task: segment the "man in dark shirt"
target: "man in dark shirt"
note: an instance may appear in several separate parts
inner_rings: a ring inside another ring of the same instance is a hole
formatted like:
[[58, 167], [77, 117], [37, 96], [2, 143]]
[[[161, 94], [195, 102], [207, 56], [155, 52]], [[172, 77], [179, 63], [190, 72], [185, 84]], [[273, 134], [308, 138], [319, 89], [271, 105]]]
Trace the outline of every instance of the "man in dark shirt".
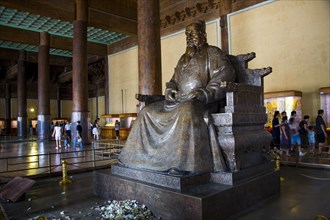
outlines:
[[76, 129], [79, 135], [81, 136], [82, 132], [82, 126], [80, 125], [80, 121], [77, 121], [77, 124]]
[[83, 148], [82, 133], [82, 126], [80, 125], [80, 121], [77, 121], [77, 125], [76, 128], [77, 134], [74, 140], [74, 149], [77, 145], [78, 143], [81, 149], [82, 148]]
[[324, 145], [326, 137], [327, 137], [326, 128], [325, 122], [322, 116], [323, 116], [324, 111], [322, 109], [318, 110], [318, 116], [316, 118], [316, 134], [318, 142], [319, 155], [320, 154], [322, 153], [322, 149]]

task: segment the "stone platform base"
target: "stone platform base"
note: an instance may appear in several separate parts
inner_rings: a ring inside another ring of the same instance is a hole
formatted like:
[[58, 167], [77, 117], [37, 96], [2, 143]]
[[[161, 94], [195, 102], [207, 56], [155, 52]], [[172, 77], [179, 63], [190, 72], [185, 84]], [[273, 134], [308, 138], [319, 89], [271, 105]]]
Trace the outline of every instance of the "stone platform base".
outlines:
[[130, 199], [134, 199], [146, 205], [156, 216], [166, 220], [188, 219], [209, 220], [217, 220], [226, 219], [231, 216], [240, 212], [249, 207], [254, 205], [263, 200], [280, 192], [280, 182], [279, 171], [272, 171], [232, 186], [215, 183], [208, 183], [186, 186], [182, 190], [171, 189], [167, 187], [159, 186], [125, 177], [112, 174], [110, 169], [94, 172], [94, 190], [95, 194], [103, 198], [121, 200]]

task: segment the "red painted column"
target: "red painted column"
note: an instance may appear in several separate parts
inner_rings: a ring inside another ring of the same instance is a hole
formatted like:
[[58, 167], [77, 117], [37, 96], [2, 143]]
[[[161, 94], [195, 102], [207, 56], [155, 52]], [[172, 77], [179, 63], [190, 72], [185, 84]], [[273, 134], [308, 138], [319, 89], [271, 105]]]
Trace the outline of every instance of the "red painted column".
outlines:
[[38, 140], [45, 140], [51, 137], [50, 125], [51, 121], [50, 108], [50, 81], [49, 52], [50, 38], [48, 32], [40, 32], [40, 41], [38, 49], [38, 107], [38, 115], [37, 134]]
[[17, 136], [20, 137], [26, 137], [27, 135], [27, 109], [26, 88], [26, 76], [25, 65], [26, 53], [24, 50], [20, 50], [19, 53], [18, 67], [17, 74]]
[[61, 118], [62, 117], [61, 110], [62, 109], [61, 104], [61, 87], [59, 83], [57, 86], [57, 118]]
[[5, 87], [5, 133], [6, 135], [10, 135], [11, 131], [11, 86], [9, 82], [6, 82]]
[[139, 82], [139, 94], [158, 95], [162, 95], [162, 89], [161, 58], [160, 30], [159, 0], [137, 0], [138, 20], [138, 50]]
[[80, 121], [83, 130], [82, 132], [82, 136], [84, 143], [90, 143], [90, 114], [88, 110], [88, 80], [87, 57], [87, 30], [88, 8], [88, 0], [76, 0], [76, 19], [73, 23], [73, 62], [72, 81], [73, 97], [72, 118], [73, 138], [76, 134], [75, 128], [76, 130], [77, 121]]
[[105, 85], [104, 84], [105, 91], [105, 114], [110, 114], [110, 100], [109, 96], [110, 98], [109, 89], [109, 67], [108, 58], [107, 56], [103, 59], [105, 59], [105, 66], [104, 70], [105, 78], [105, 83], [104, 81]]

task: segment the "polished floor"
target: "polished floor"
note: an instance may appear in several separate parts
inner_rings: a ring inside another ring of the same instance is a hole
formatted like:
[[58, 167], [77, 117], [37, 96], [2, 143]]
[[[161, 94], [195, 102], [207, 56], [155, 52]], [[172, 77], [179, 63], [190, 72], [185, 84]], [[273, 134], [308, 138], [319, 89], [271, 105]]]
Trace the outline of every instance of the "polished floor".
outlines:
[[[265, 201], [259, 203], [249, 209], [236, 214], [231, 220], [239, 219], [240, 220], [313, 220], [316, 216], [321, 215], [330, 218], [330, 170], [325, 170], [282, 166], [280, 172], [284, 180], [281, 184], [281, 193]], [[76, 174], [69, 177], [74, 181], [71, 185], [63, 186], [59, 185], [60, 177], [54, 178], [40, 179], [26, 194], [24, 201], [19, 201], [15, 203], [1, 202], [10, 219], [30, 219], [39, 216], [44, 216], [50, 219], [64, 219], [65, 215], [73, 219], [100, 219], [99, 214], [92, 208], [107, 202], [93, 194], [93, 187], [92, 172], [88, 172], [81, 174]]]
[[[308, 168], [299, 165], [301, 161], [313, 164], [320, 163], [329, 164], [329, 155], [325, 154], [321, 156], [307, 155], [301, 158], [292, 156], [288, 158], [282, 157], [283, 162], [280, 170], [280, 174], [282, 178], [281, 189], [281, 193], [257, 204], [247, 210], [243, 210], [231, 218], [231, 220], [292, 220], [312, 220], [319, 215], [330, 219], [330, 170], [326, 166], [315, 168]], [[38, 216], [44, 216], [50, 219], [83, 219], [100, 219], [99, 212], [92, 208], [104, 203], [106, 201], [94, 195], [93, 190], [93, 172], [69, 173], [69, 176], [73, 183], [68, 185], [60, 185], [61, 176], [54, 176], [34, 179], [38, 181], [26, 192], [25, 197], [22, 201], [12, 202], [0, 201], [10, 219], [32, 219]], [[17, 140], [5, 141], [1, 140], [0, 157], [31, 154], [37, 152], [41, 153], [50, 151], [56, 153], [54, 142], [42, 143], [32, 140], [28, 141], [24, 140], [19, 141]], [[9, 178], [2, 175], [0, 176], [3, 182], [0, 182], [0, 188], [4, 187], [5, 181]], [[93, 148], [92, 144], [84, 148]], [[290, 160], [293, 164], [284, 162]]]
[[93, 167], [105, 166], [110, 165], [116, 161], [112, 155], [117, 152], [123, 146], [122, 143], [116, 140], [103, 140], [93, 141], [91, 144], [85, 145], [81, 148], [77, 147], [77, 148], [72, 147], [64, 148], [62, 143], [62, 147], [58, 149], [55, 148], [55, 140], [39, 142], [35, 138], [19, 139], [12, 137], [1, 137], [0, 139], [0, 177], [30, 176], [31, 177], [43, 176], [60, 172], [62, 171], [62, 159], [66, 160], [68, 171], [85, 169]]

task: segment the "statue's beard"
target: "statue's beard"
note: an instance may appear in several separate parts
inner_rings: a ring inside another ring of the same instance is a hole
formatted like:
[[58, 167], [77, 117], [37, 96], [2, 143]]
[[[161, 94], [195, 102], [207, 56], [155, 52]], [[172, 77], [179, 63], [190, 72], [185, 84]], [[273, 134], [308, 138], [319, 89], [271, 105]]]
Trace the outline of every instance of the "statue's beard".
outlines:
[[185, 65], [187, 65], [188, 64], [190, 60], [198, 50], [199, 49], [195, 46], [193, 45], [189, 45], [186, 47], [185, 58]]

